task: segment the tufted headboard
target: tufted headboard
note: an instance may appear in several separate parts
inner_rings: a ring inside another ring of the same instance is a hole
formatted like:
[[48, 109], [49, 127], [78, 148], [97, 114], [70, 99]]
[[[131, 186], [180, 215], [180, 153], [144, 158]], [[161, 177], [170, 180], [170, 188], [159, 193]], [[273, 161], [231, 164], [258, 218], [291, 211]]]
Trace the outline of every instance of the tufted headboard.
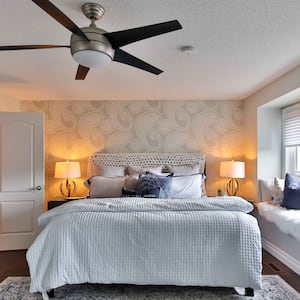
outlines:
[[143, 153], [96, 153], [90, 156], [88, 164], [88, 168], [87, 173], [88, 177], [95, 175], [95, 166], [99, 165], [114, 166], [128, 166], [126, 165], [146, 167], [149, 166], [168, 165], [173, 166], [188, 165], [199, 164], [200, 168], [200, 172], [204, 173], [205, 167], [205, 156], [200, 153], [150, 153], [147, 152]]

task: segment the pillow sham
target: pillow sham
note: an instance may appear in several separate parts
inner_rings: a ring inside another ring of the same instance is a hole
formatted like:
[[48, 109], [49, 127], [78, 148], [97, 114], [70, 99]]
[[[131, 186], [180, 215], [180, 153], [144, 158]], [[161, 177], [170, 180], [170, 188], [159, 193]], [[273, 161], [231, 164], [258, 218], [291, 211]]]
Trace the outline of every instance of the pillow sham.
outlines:
[[171, 173], [172, 173], [175, 175], [190, 175], [194, 174], [199, 173], [200, 168], [201, 167], [197, 164], [193, 165], [189, 165], [173, 166], [166, 165], [165, 167], [165, 171]]
[[125, 177], [110, 177], [94, 176], [90, 178], [84, 183], [89, 189], [89, 196], [92, 198], [102, 198], [121, 197], [122, 195], [122, 187], [124, 186], [125, 182]]
[[170, 176], [160, 176], [149, 174], [140, 177], [138, 184], [137, 193], [137, 195], [144, 197], [148, 197], [152, 196], [155, 198], [171, 198], [171, 187], [172, 177]]
[[127, 166], [126, 169], [126, 174], [130, 176], [136, 176], [143, 175], [147, 173], [149, 173], [157, 175], [161, 175], [162, 173], [162, 166], [147, 167], [131, 166]]
[[110, 177], [124, 177], [125, 175], [125, 169], [122, 165], [122, 167], [116, 166], [112, 166], [100, 165], [96, 167], [96, 174], [97, 176]]
[[202, 173], [198, 173], [198, 174], [189, 175], [175, 176], [174, 177], [173, 176], [171, 189], [172, 193], [172, 198], [182, 199], [185, 198], [199, 198], [203, 195], [202, 190], [203, 179], [204, 175]]
[[206, 184], [205, 186], [206, 176], [202, 173], [200, 173], [200, 165], [198, 164], [193, 164], [195, 165], [190, 165], [172, 166], [166, 165], [165, 167], [165, 171], [168, 172], [172, 173], [176, 176], [191, 175], [198, 174], [202, 174], [201, 191], [201, 195], [206, 196]]
[[289, 209], [300, 209], [300, 178], [293, 176], [289, 175], [291, 174], [286, 173], [285, 179], [284, 192], [283, 200], [281, 206], [286, 208]]

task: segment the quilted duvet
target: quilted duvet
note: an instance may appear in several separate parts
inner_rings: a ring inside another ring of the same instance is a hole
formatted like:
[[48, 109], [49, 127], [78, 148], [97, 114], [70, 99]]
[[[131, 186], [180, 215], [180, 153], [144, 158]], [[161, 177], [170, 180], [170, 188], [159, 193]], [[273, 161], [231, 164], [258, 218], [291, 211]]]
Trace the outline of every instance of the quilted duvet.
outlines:
[[88, 199], [72, 201], [45, 213], [39, 217], [39, 225], [44, 228], [26, 253], [31, 277], [30, 292], [43, 292], [67, 284], [88, 283], [117, 283], [140, 284], [220, 286], [231, 287], [235, 286], [261, 289], [261, 243], [259, 227], [255, 218], [247, 213], [252, 210], [252, 205], [239, 197], [209, 197], [195, 200], [171, 199], [115, 198]]

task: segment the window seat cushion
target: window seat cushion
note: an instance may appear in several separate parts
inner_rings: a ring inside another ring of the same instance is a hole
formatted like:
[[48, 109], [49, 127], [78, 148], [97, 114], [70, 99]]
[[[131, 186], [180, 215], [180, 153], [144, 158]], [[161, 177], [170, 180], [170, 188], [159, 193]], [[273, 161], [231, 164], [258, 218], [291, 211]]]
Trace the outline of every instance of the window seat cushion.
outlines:
[[259, 214], [270, 222], [274, 223], [283, 233], [289, 234], [294, 237], [300, 242], [300, 210], [290, 209], [285, 208], [278, 205], [273, 205], [266, 202], [261, 202], [256, 204]]

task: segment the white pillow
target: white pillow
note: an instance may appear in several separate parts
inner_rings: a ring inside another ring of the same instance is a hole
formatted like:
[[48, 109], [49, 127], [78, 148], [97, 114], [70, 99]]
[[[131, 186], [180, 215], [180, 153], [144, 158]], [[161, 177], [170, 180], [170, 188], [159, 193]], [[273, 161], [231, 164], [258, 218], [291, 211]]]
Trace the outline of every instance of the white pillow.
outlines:
[[258, 180], [259, 186], [259, 192], [260, 190], [259, 197], [260, 197], [259, 202], [271, 202], [272, 198], [272, 191], [274, 187], [274, 179], [260, 179]]
[[112, 166], [98, 165], [96, 169], [96, 174], [97, 176], [110, 177], [115, 177], [119, 176], [123, 177], [125, 174], [125, 169], [122, 165], [122, 167], [116, 166]]
[[133, 166], [127, 166], [126, 169], [126, 173], [131, 176], [135, 176], [142, 175], [148, 173], [150, 173], [154, 175], [162, 175], [162, 166], [147, 167]]
[[89, 196], [92, 198], [102, 198], [121, 197], [122, 195], [122, 188], [125, 184], [125, 177], [110, 177], [94, 176], [85, 181], [85, 185], [89, 188]]
[[[198, 164], [193, 164], [195, 165], [190, 165], [172, 166], [166, 165], [165, 167], [165, 171], [168, 172], [172, 173], [175, 175], [180, 175], [178, 176], [187, 175], [199, 174], [200, 170], [200, 165]], [[201, 186], [202, 184], [201, 193], [202, 195], [206, 195], [206, 187], [205, 180], [206, 182], [206, 177], [203, 173], [202, 175], [202, 181]]]
[[277, 177], [275, 177], [274, 180], [274, 185], [272, 190], [272, 194], [271, 203], [276, 204], [281, 204], [283, 200], [284, 193], [284, 186], [285, 180]]
[[182, 199], [185, 198], [199, 198], [202, 196], [202, 192], [203, 174], [199, 173], [197, 174], [189, 175], [177, 176], [173, 176], [172, 181], [171, 188], [172, 198]]

